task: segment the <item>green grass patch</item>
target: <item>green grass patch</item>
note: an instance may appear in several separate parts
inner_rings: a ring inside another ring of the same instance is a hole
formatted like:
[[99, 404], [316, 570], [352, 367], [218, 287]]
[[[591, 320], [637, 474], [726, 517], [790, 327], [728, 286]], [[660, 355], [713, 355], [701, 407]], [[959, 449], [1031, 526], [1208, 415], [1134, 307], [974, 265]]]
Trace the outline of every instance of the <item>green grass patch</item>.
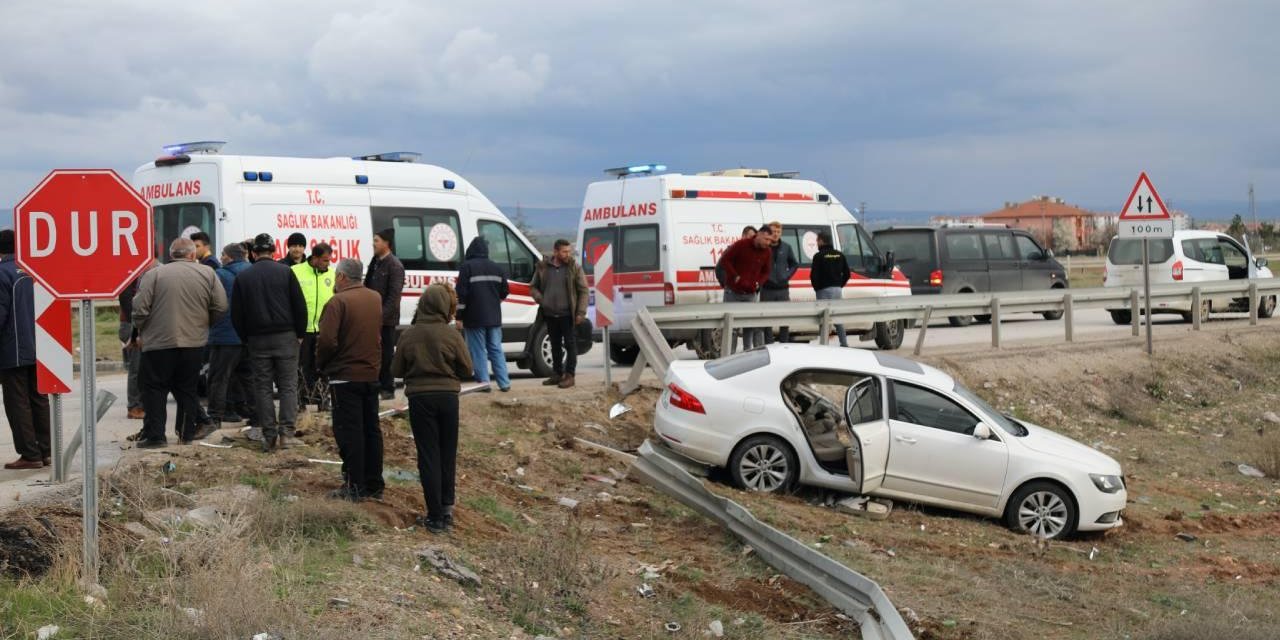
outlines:
[[495, 497], [487, 495], [464, 499], [464, 504], [476, 511], [484, 514], [512, 528], [519, 528], [520, 522], [516, 514], [499, 503]]

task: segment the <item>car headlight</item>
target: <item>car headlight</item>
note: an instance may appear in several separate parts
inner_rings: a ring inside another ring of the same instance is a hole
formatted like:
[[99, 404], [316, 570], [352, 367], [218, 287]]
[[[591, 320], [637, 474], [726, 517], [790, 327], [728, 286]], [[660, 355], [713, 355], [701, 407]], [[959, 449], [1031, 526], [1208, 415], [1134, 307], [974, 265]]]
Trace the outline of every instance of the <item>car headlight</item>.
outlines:
[[1115, 493], [1124, 488], [1124, 484], [1122, 478], [1116, 475], [1088, 474], [1095, 485], [1101, 492], [1111, 494]]

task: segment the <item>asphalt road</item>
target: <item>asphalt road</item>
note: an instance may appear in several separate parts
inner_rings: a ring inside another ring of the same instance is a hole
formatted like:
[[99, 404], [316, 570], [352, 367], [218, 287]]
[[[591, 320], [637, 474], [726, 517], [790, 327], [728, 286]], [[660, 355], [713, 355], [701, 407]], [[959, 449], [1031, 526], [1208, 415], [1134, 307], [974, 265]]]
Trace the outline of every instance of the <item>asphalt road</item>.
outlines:
[[[124, 438], [141, 427], [140, 421], [126, 419], [125, 376], [121, 373], [105, 373], [98, 376], [98, 387], [112, 392], [119, 398], [97, 428], [97, 458], [99, 471], [111, 467], [131, 445]], [[80, 482], [81, 463], [78, 456], [69, 470], [69, 482], [61, 487], [50, 486], [51, 469], [24, 471], [0, 470], [0, 509], [40, 500], [60, 491], [75, 491]], [[1014, 314], [1002, 323], [1002, 343], [1005, 348], [1037, 344], [1061, 343], [1064, 339], [1064, 321], [1048, 321], [1035, 314]], [[925, 353], [935, 350], [957, 351], [990, 349], [991, 327], [986, 323], [959, 328], [951, 327], [944, 318], [931, 323], [926, 336]], [[1080, 342], [1121, 339], [1131, 336], [1131, 327], [1115, 325], [1104, 310], [1083, 310], [1076, 313], [1075, 339]], [[1174, 338], [1192, 329], [1176, 315], [1155, 316], [1155, 349], [1176, 348]], [[598, 344], [580, 359], [578, 371], [581, 385], [602, 384], [604, 373], [603, 351]], [[75, 392], [64, 398], [64, 439], [68, 442], [79, 426], [81, 406], [77, 382]], [[550, 393], [527, 371], [512, 370], [515, 393]], [[1247, 324], [1247, 314], [1216, 314], [1205, 327], [1207, 331]], [[11, 431], [4, 429], [0, 431], [0, 460], [14, 460]], [[918, 330], [908, 330], [899, 353], [909, 355], [914, 347]], [[614, 365], [612, 372], [613, 382], [626, 379], [628, 368]], [[675, 353], [682, 358], [694, 358], [691, 351], [681, 348]], [[874, 342], [854, 342], [853, 346], [875, 349]], [[1273, 318], [1259, 322], [1280, 326], [1280, 320]], [[383, 405], [403, 404], [403, 397], [398, 395], [397, 400]], [[175, 408], [170, 400], [169, 419], [171, 424]], [[654, 382], [652, 372], [646, 372], [646, 381]]]

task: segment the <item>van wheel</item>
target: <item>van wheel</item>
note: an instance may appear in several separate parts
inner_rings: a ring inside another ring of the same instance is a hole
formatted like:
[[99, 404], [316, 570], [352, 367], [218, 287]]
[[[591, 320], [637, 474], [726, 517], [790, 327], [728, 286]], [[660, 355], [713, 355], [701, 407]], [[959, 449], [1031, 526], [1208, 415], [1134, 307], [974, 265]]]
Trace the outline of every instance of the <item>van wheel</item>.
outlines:
[[769, 493], [784, 493], [792, 489], [799, 477], [798, 460], [788, 445], [777, 437], [769, 435], [758, 435], [747, 439], [735, 449], [729, 460], [729, 471], [735, 485], [745, 490]]
[[533, 333], [533, 336], [529, 343], [529, 357], [530, 371], [537, 377], [543, 378], [551, 376], [553, 372], [553, 368], [551, 352], [551, 345], [548, 332], [544, 324], [539, 324]]
[[[1200, 319], [1202, 324], [1208, 322], [1211, 308], [1211, 304], [1209, 300], [1203, 299], [1200, 306]], [[1187, 312], [1181, 314], [1184, 322], [1191, 323], [1194, 321], [1194, 312]]]
[[893, 320], [891, 321], [876, 323], [874, 329], [875, 341], [879, 349], [884, 350], [894, 350], [900, 347], [903, 342], [904, 336], [904, 320]]
[[1126, 310], [1110, 310], [1110, 315], [1114, 323], [1118, 325], [1129, 325], [1132, 321], [1131, 311]]
[[952, 327], [963, 327], [968, 326], [973, 323], [974, 317], [972, 316], [951, 316], [947, 319]]
[[636, 345], [625, 346], [610, 343], [610, 358], [615, 364], [622, 365], [633, 365], [639, 354], [639, 347]]
[[1277, 296], [1271, 296], [1262, 299], [1259, 307], [1258, 314], [1260, 318], [1269, 318], [1274, 315], [1277, 305]]
[[[1042, 316], [1047, 320], [1054, 321], [1061, 319], [1064, 315], [1064, 310], [1056, 310], [1054, 311], [1050, 311], [1042, 312]], [[1059, 292], [1065, 287], [1056, 286], [1052, 287], [1050, 291]]]
[[718, 359], [721, 355], [720, 349], [722, 333], [721, 329], [705, 329], [699, 331], [696, 337], [692, 342], [693, 348], [698, 358], [702, 360], [709, 360]]
[[984, 324], [991, 322], [991, 315], [987, 314], [982, 315], [978, 315], [974, 316], [975, 321], [979, 323]]

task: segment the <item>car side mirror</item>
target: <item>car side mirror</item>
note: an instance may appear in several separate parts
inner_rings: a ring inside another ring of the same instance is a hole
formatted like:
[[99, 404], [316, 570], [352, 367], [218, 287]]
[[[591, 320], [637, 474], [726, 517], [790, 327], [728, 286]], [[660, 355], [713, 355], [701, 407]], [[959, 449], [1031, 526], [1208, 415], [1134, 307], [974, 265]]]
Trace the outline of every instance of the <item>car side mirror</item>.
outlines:
[[980, 422], [975, 425], [973, 433], [973, 437], [980, 440], [987, 440], [991, 438], [992, 434], [990, 427], [986, 423]]
[[896, 259], [894, 251], [888, 251], [884, 254], [883, 269], [883, 273], [891, 274], [896, 265]]
[[1041, 253], [1040, 260], [1048, 260], [1054, 258], [1054, 254], [1051, 249], [1047, 249]]
[[1258, 257], [1255, 261], [1257, 268], [1265, 268], [1269, 263], [1268, 259], [1264, 257]]

